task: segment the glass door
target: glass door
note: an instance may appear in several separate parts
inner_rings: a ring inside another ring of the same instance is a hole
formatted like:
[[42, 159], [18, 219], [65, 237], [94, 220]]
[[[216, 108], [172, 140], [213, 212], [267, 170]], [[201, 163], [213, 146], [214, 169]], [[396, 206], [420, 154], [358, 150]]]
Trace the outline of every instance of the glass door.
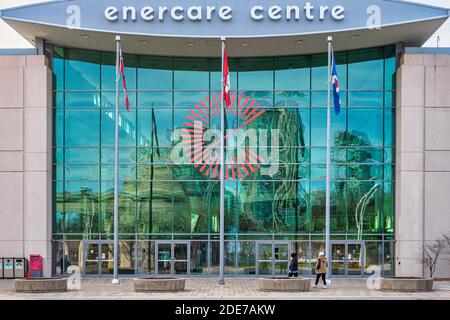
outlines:
[[288, 273], [289, 261], [289, 243], [276, 243], [278, 242], [274, 243], [274, 270], [273, 274], [276, 275], [287, 275]]
[[171, 243], [157, 243], [155, 247], [156, 253], [156, 262], [157, 260], [156, 269], [156, 274], [159, 275], [172, 275], [172, 252], [171, 247], [172, 249]]
[[257, 242], [257, 255], [258, 259], [257, 264], [257, 271], [259, 275], [271, 275], [272, 273], [272, 243], [267, 243]]
[[84, 262], [83, 275], [95, 275], [99, 276], [104, 275], [113, 275], [114, 260], [114, 256], [113, 243], [109, 242], [97, 242], [84, 242]]
[[337, 275], [340, 276], [345, 276], [346, 272], [346, 247], [345, 243], [332, 243], [332, 251], [331, 270], [331, 274], [335, 276]]
[[[103, 275], [113, 275], [114, 271], [114, 247], [113, 243], [101, 243], [100, 247], [101, 251], [100, 259], [101, 273]], [[120, 260], [119, 262], [119, 267], [120, 265]]]
[[87, 275], [100, 275], [99, 265], [100, 259], [99, 250], [100, 252], [100, 244], [98, 243], [85, 243], [84, 252], [84, 264], [83, 273]]
[[256, 241], [257, 251], [257, 273], [260, 275], [288, 275], [288, 269], [290, 253], [290, 249], [289, 242], [274, 242]]
[[156, 262], [156, 275], [166, 275], [170, 276], [183, 275], [188, 275], [190, 266], [190, 242], [180, 242], [157, 242], [155, 247], [156, 253], [155, 252]]
[[364, 247], [362, 242], [349, 242], [344, 241], [340, 242], [331, 242], [332, 251], [331, 270], [333, 276], [354, 276], [363, 277], [363, 267], [364, 263], [363, 258], [364, 254], [363, 253]]
[[189, 266], [189, 258], [190, 252], [189, 247], [189, 243], [187, 242], [180, 243], [176, 242], [177, 243], [173, 243], [173, 275], [188, 275]]
[[347, 243], [347, 275], [352, 276], [362, 276], [363, 269], [362, 266], [363, 266], [362, 261], [363, 254], [362, 253], [363, 248], [362, 243]]

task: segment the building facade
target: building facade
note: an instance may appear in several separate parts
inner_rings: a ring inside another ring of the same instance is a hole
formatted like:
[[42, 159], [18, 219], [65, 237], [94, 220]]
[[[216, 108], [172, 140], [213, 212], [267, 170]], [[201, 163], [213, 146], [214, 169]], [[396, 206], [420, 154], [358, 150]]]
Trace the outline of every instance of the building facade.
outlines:
[[[120, 109], [119, 274], [211, 276], [219, 274], [219, 182], [212, 166], [176, 162], [175, 155], [194, 151], [196, 142], [185, 144], [183, 138], [193, 116], [201, 119], [203, 130], [220, 129], [219, 107], [221, 84], [220, 41], [215, 37], [217, 25], [229, 23], [227, 47], [230, 58], [232, 105], [226, 115], [227, 131], [243, 129], [258, 135], [247, 143], [254, 153], [238, 148], [232, 133], [227, 140], [227, 167], [225, 191], [225, 276], [261, 276], [286, 274], [290, 253], [298, 253], [300, 275], [314, 275], [315, 257], [325, 249], [325, 196], [327, 73], [326, 35], [334, 35], [342, 104], [341, 114], [331, 116], [331, 263], [332, 277], [363, 277], [379, 271], [384, 276], [425, 276], [424, 251], [427, 245], [450, 230], [448, 186], [450, 182], [450, 146], [445, 137], [450, 131], [450, 51], [417, 48], [448, 18], [447, 10], [388, 1], [378, 5], [385, 12], [395, 5], [406, 9], [404, 15], [384, 17], [382, 29], [371, 30], [366, 24], [369, 3], [330, 5], [329, 15], [315, 3], [317, 21], [308, 18], [314, 11], [300, 5], [305, 30], [291, 33], [297, 10], [262, 1], [226, 9], [217, 5], [216, 25], [210, 9], [175, 6], [158, 22], [157, 31], [142, 34], [160, 13], [153, 7], [138, 8], [122, 1], [91, 4], [80, 1], [58, 2], [3, 11], [3, 19], [36, 45], [36, 54], [9, 52], [0, 57], [1, 99], [0, 186], [2, 192], [0, 256], [25, 256], [36, 253], [43, 254], [47, 275], [67, 273], [69, 267], [78, 266], [84, 276], [111, 276], [113, 264], [113, 236], [115, 68], [114, 33], [122, 33], [126, 76], [132, 110]], [[436, 275], [449, 276], [447, 256], [442, 257]], [[65, 19], [77, 17], [77, 9], [83, 18], [77, 28], [69, 28]], [[239, 152], [248, 152], [248, 162], [238, 162]], [[357, 15], [363, 9], [365, 14], [363, 27]], [[64, 23], [52, 20], [57, 12]]]

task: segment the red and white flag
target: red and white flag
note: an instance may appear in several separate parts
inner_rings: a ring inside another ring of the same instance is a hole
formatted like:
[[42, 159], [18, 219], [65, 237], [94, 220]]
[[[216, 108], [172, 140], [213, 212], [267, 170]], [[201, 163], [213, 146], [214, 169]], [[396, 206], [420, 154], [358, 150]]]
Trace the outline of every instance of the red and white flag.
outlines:
[[229, 70], [228, 58], [226, 48], [224, 50], [223, 73], [223, 85], [224, 99], [226, 103], [226, 107], [228, 108], [231, 104], [230, 91], [231, 84]]
[[127, 87], [126, 83], [125, 68], [124, 60], [122, 52], [122, 50], [120, 47], [120, 67], [119, 67], [122, 78], [123, 85], [123, 89], [125, 96], [125, 98], [126, 108], [129, 113], [130, 110], [130, 105]]

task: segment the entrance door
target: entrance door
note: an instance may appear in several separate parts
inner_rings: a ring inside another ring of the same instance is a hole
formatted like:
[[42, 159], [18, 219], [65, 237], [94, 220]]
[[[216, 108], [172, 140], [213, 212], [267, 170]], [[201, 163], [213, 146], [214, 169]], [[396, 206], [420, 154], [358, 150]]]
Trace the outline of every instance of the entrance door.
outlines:
[[84, 258], [83, 275], [95, 275], [99, 276], [104, 275], [112, 275], [113, 273], [114, 256], [113, 247], [113, 243], [109, 242], [84, 242], [84, 249], [83, 254]]
[[278, 241], [274, 242], [270, 241], [256, 241], [257, 251], [256, 249], [257, 257], [257, 275], [288, 275], [288, 268], [290, 253], [290, 249], [289, 242], [284, 242]]
[[363, 270], [362, 266], [364, 265], [363, 256], [363, 242], [353, 242], [339, 241], [337, 242], [332, 242], [331, 245], [332, 254], [331, 267], [331, 271], [333, 276], [343, 276], [345, 277], [350, 276], [363, 277]]
[[175, 242], [157, 242], [155, 247], [156, 269], [156, 275], [166, 275], [170, 276], [183, 275], [188, 275], [190, 268], [190, 242], [183, 242], [177, 241]]

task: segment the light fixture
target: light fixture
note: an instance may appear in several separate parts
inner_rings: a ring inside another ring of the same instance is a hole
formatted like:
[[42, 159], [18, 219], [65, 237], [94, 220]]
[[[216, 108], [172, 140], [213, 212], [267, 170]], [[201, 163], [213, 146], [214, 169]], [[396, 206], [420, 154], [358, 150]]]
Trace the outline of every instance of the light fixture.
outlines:
[[354, 35], [350, 38], [355, 39], [356, 39], [360, 37], [359, 35]]
[[195, 46], [195, 43], [193, 42], [187, 42], [186, 45], [188, 46], [192, 46], [190, 47]]
[[297, 39], [296, 44], [303, 44], [303, 40], [298, 40]]
[[144, 45], [150, 44], [149, 43], [149, 42], [145, 40], [141, 40], [140, 43]]
[[84, 39], [88, 39], [90, 37], [87, 35], [82, 35], [81, 37]]
[[246, 43], [243, 43], [241, 45], [244, 47], [246, 47], [250, 44]]

